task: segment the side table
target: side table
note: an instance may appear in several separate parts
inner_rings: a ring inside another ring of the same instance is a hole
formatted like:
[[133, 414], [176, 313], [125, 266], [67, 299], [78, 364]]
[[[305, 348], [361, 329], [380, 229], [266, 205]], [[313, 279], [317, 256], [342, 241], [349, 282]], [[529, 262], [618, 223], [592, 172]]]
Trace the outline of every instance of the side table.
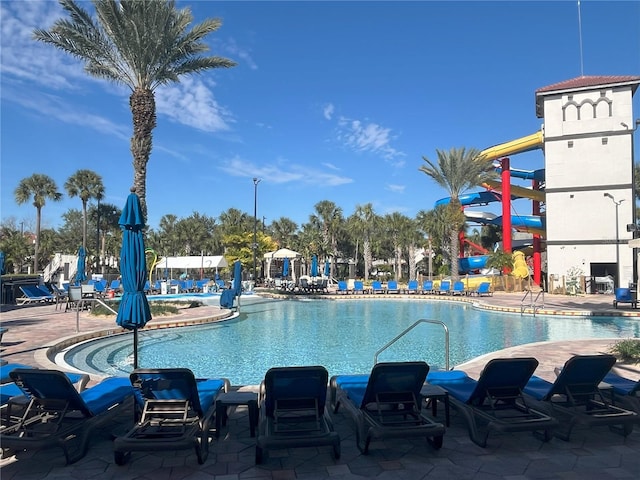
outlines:
[[233, 391], [219, 394], [216, 400], [216, 437], [219, 437], [220, 427], [226, 425], [227, 415], [227, 408], [233, 406], [246, 405], [248, 408], [248, 412], [251, 438], [255, 436], [255, 432], [258, 421], [258, 410], [257, 393], [251, 392], [245, 392]]
[[421, 396], [425, 399], [427, 407], [431, 404], [433, 417], [437, 416], [437, 401], [444, 401], [445, 413], [445, 424], [448, 428], [450, 425], [450, 405], [448, 392], [440, 386], [425, 383], [421, 390]]

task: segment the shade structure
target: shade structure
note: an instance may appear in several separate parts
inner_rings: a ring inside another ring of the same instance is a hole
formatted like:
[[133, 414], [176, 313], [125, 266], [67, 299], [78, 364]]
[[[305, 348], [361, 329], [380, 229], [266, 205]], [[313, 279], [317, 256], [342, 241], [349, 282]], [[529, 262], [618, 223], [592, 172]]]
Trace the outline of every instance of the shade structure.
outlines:
[[86, 278], [86, 272], [85, 268], [86, 260], [86, 252], [84, 247], [80, 246], [78, 250], [78, 255], [76, 275], [76, 285], [80, 285]]
[[120, 218], [119, 223], [123, 233], [120, 263], [123, 291], [118, 311], [116, 322], [119, 326], [129, 330], [133, 330], [134, 335], [133, 356], [133, 367], [138, 369], [138, 329], [143, 328], [151, 318], [150, 308], [144, 290], [144, 286], [147, 279], [147, 272], [143, 231], [144, 225], [144, 220], [138, 196], [132, 192], [128, 197]]
[[324, 275], [325, 277], [329, 277], [330, 273], [330, 262], [327, 260], [324, 265]]
[[283, 262], [283, 264], [282, 277], [285, 278], [289, 275], [289, 270], [290, 262], [289, 258], [285, 258]]
[[316, 254], [315, 256], [314, 254], [312, 258], [311, 267], [310, 276], [315, 277], [319, 276], [318, 275], [318, 262]]

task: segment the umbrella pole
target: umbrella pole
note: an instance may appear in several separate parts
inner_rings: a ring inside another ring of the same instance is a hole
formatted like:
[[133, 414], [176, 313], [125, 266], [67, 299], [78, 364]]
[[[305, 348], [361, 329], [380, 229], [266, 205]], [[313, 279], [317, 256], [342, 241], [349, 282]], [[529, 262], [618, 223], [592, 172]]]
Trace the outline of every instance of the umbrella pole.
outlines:
[[133, 356], [134, 354], [133, 368], [136, 369], [138, 368], [138, 329], [134, 327], [133, 333], [134, 337], [133, 342]]

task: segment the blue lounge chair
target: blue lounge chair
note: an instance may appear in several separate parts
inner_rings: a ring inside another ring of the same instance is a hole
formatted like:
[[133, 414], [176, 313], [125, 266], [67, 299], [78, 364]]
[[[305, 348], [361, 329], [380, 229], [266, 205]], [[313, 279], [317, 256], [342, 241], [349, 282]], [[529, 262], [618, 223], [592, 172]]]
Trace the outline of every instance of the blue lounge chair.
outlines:
[[368, 293], [368, 290], [365, 290], [363, 281], [356, 280], [354, 283], [353, 293], [356, 294], [363, 294]]
[[372, 284], [372, 293], [376, 294], [377, 293], [384, 293], [385, 291], [380, 281], [373, 281]]
[[637, 308], [638, 303], [637, 299], [633, 298], [633, 294], [629, 288], [615, 288], [615, 299], [613, 300], [613, 304], [614, 308], [618, 309], [618, 304], [625, 303], [629, 303], [632, 308]]
[[628, 379], [611, 372], [609, 372], [604, 378], [604, 382], [610, 387], [602, 390], [603, 392], [608, 395], [612, 402], [613, 403], [620, 403], [627, 408], [640, 414], [640, 379], [636, 381]]
[[459, 295], [462, 296], [466, 294], [464, 282], [460, 281], [456, 281], [453, 285], [453, 289], [451, 290], [451, 294], [455, 296], [455, 295]]
[[16, 303], [21, 306], [24, 305], [34, 303], [51, 302], [55, 301], [55, 297], [50, 292], [42, 290], [38, 286], [34, 285], [23, 285], [18, 287], [24, 296], [16, 299]]
[[337, 293], [342, 294], [349, 294], [347, 282], [342, 280], [340, 280], [339, 282], [338, 280]]
[[264, 459], [265, 450], [305, 447], [332, 446], [335, 459], [340, 458], [340, 435], [334, 431], [333, 424], [326, 409], [328, 373], [323, 366], [301, 366], [299, 367], [279, 367], [268, 369], [261, 387], [260, 419], [256, 444], [256, 463], [260, 464]]
[[[10, 400], [16, 403], [28, 404], [29, 399], [28, 392], [23, 391], [19, 386], [12, 381], [8, 373], [16, 368], [31, 369], [32, 367], [20, 364], [6, 364], [1, 368], [9, 367], [11, 368], [7, 371], [3, 371], [2, 385], [0, 385], [0, 405], [5, 406]], [[89, 375], [69, 372], [64, 372], [78, 392], [82, 392], [85, 388], [90, 379]], [[6, 380], [4, 376], [6, 372]]]
[[333, 376], [330, 382], [330, 397], [334, 405], [334, 411], [338, 411], [340, 405], [344, 405], [353, 418], [355, 425], [357, 446], [363, 454], [367, 454], [372, 440], [378, 438], [392, 438], [425, 437], [434, 448], [438, 449], [442, 446], [445, 427], [423, 414], [421, 408], [422, 398], [420, 393], [430, 368], [425, 362], [392, 362], [376, 364], [368, 376], [359, 375]]
[[417, 294], [418, 292], [418, 281], [416, 280], [410, 280], [407, 285], [407, 290], [405, 291], [409, 294]]
[[491, 296], [494, 294], [491, 290], [491, 283], [489, 282], [481, 282], [477, 289], [469, 292], [470, 295], [485, 296]]
[[640, 424], [640, 417], [637, 413], [613, 405], [605, 399], [599, 387], [605, 376], [615, 364], [616, 360], [613, 355], [576, 355], [569, 359], [559, 372], [555, 382], [551, 383], [534, 375], [524, 388], [524, 392], [532, 398], [541, 409], [560, 420], [561, 427], [553, 433], [563, 440], [569, 441], [572, 429], [575, 425], [580, 424], [590, 427], [605, 425], [613, 427], [625, 436], [630, 435], [634, 424]]
[[128, 379], [119, 377], [108, 378], [98, 384], [79, 393], [74, 387], [68, 377], [60, 371], [39, 369], [14, 369], [10, 375], [14, 382], [26, 393], [29, 400], [27, 405], [19, 404], [20, 412], [15, 416], [10, 409], [14, 406], [9, 402], [3, 415], [4, 424], [0, 432], [0, 441], [3, 449], [26, 450], [59, 447], [63, 450], [67, 464], [73, 463], [85, 455], [93, 432], [95, 428], [111, 421], [125, 409], [130, 408], [133, 391]]
[[400, 291], [398, 287], [397, 281], [391, 280], [387, 282], [386, 294], [387, 293], [399, 293]]
[[439, 289], [435, 291], [440, 295], [446, 295], [450, 293], [451, 291], [451, 282], [446, 280], [444, 280], [440, 282], [440, 283]]
[[430, 294], [434, 293], [434, 290], [433, 281], [429, 280], [423, 282], [422, 289], [422, 293], [425, 294]]
[[123, 435], [114, 439], [114, 457], [116, 464], [123, 465], [128, 459], [132, 451], [146, 451], [171, 450], [195, 448], [198, 463], [203, 464], [206, 460], [209, 450], [209, 437], [216, 411], [215, 400], [220, 393], [229, 391], [229, 380], [223, 379], [196, 380], [191, 370], [182, 368], [172, 369], [136, 369], [130, 375], [130, 381], [135, 391], [136, 401], [142, 413], [133, 428]]
[[461, 371], [432, 372], [427, 378], [428, 383], [442, 387], [448, 392], [453, 406], [462, 414], [467, 424], [470, 438], [473, 442], [482, 447], [486, 447], [489, 434], [493, 431], [504, 432], [514, 432], [531, 431], [545, 442], [552, 438], [552, 430], [558, 423], [554, 418], [529, 406], [523, 395], [522, 390], [539, 364], [535, 358], [506, 358], [492, 360], [487, 363], [477, 380], [472, 379]]

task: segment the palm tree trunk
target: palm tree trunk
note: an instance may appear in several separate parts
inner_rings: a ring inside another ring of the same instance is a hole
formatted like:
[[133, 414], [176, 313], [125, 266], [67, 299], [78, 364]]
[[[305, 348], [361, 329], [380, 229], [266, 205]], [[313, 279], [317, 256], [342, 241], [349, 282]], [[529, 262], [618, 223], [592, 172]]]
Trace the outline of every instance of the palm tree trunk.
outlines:
[[146, 181], [147, 165], [152, 147], [152, 132], [156, 125], [156, 107], [153, 91], [148, 89], [137, 88], [130, 97], [130, 104], [133, 120], [133, 135], [131, 141], [131, 150], [133, 158], [134, 176], [134, 180], [133, 185], [136, 193], [140, 199], [144, 216], [147, 217], [146, 193]]
[[364, 267], [364, 280], [367, 281], [369, 280], [369, 274], [371, 262], [371, 246], [370, 241], [367, 236], [363, 241], [363, 245]]
[[41, 207], [37, 207], [36, 226], [36, 236], [35, 240], [34, 259], [34, 274], [38, 273], [39, 263], [39, 246], [41, 230]]
[[451, 260], [451, 277], [453, 281], [457, 281], [459, 277], [458, 261], [459, 249], [459, 242], [458, 235], [459, 229], [457, 225], [451, 229], [450, 236]]

